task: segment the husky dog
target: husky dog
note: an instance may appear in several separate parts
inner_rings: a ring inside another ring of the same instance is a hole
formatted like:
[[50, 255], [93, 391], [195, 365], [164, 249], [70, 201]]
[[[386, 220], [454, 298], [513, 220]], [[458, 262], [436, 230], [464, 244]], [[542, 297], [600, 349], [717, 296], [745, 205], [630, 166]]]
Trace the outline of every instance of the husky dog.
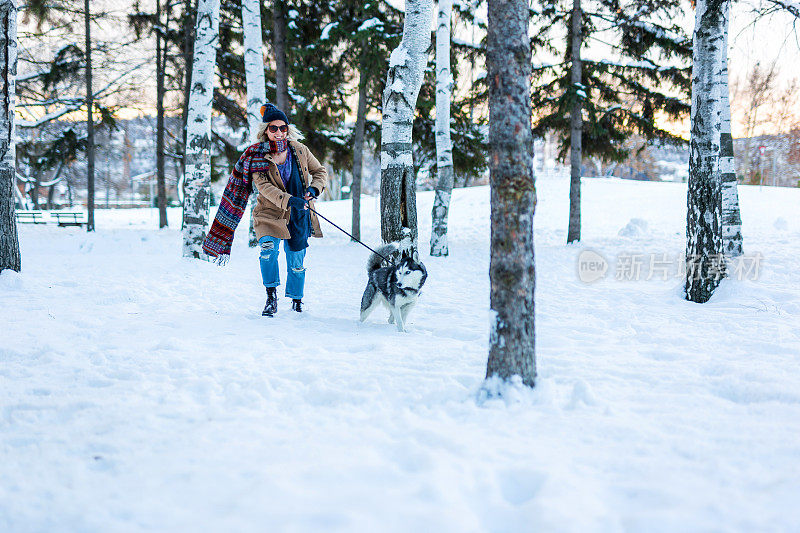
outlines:
[[[427, 272], [423, 264], [408, 257], [402, 257], [396, 245], [390, 243], [379, 248], [376, 253], [372, 253], [367, 262], [368, 283], [362, 297], [360, 319], [362, 323], [380, 303], [384, 304], [390, 311], [389, 323], [395, 322], [399, 332], [404, 332], [406, 319], [412, 308], [416, 305], [418, 297], [427, 277]], [[384, 262], [384, 257], [388, 258], [393, 262], [385, 266], [381, 266]]]

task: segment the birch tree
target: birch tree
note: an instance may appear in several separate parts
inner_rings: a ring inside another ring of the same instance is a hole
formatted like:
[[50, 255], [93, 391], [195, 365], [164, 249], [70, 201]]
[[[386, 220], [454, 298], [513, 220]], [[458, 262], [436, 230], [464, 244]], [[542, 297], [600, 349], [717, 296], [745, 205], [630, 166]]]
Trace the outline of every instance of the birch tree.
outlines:
[[14, 116], [15, 94], [15, 83], [17, 64], [17, 16], [18, 8], [16, 0], [0, 0], [0, 65], [2, 65], [0, 83], [2, 102], [0, 109], [0, 271], [7, 269], [19, 272], [21, 268], [21, 258], [16, 225], [14, 205], [15, 173]]
[[247, 117], [250, 139], [255, 139], [262, 118], [260, 112], [261, 106], [266, 102], [266, 88], [262, 47], [262, 28], [260, 4], [259, 0], [242, 0], [242, 11], [244, 50], [244, 60], [247, 94]]
[[723, 74], [722, 107], [720, 168], [721, 176], [722, 228], [723, 250], [726, 257], [732, 259], [741, 256], [743, 252], [743, 240], [741, 230], [741, 220], [739, 204], [737, 179], [735, 170], [733, 140], [731, 130], [731, 110], [730, 103], [729, 74], [727, 64], [727, 30], [724, 48], [726, 55]]
[[215, 60], [218, 43], [219, 11], [219, 0], [199, 0], [196, 19], [193, 63], [187, 125], [186, 165], [184, 178], [183, 225], [183, 257], [205, 258], [202, 246], [209, 218], [210, 184], [211, 116]]
[[571, 54], [572, 54], [570, 95], [572, 99], [572, 105], [570, 113], [570, 182], [569, 205], [569, 218], [567, 238], [568, 243], [579, 241], [581, 236], [581, 205], [582, 137], [583, 132], [582, 115], [582, 101], [585, 94], [581, 85], [582, 75], [581, 47], [583, 34], [582, 29], [582, 12], [580, 0], [573, 0], [573, 6], [571, 22]]
[[435, 119], [437, 163], [437, 181], [432, 212], [432, 226], [430, 256], [445, 256], [449, 254], [447, 235], [448, 214], [454, 181], [452, 146], [450, 131], [450, 109], [453, 80], [450, 67], [450, 36], [452, 0], [439, 0], [439, 6], [436, 35], [436, 112]]
[[414, 252], [416, 252], [418, 234], [416, 204], [416, 187], [412, 151], [412, 130], [415, 108], [427, 60], [434, 0], [406, 0], [402, 42], [390, 55], [386, 86], [383, 97], [383, 108], [381, 142], [381, 233], [384, 242], [400, 241], [409, 233]]
[[[256, 0], [242, 0], [242, 11], [245, 73], [247, 92], [247, 117], [249, 133], [249, 141], [254, 143], [262, 117], [259, 111], [266, 100], [266, 88], [262, 47], [262, 32], [260, 2]], [[254, 248], [257, 244], [252, 212], [257, 196], [257, 191], [254, 187], [250, 202], [249, 245]]]
[[491, 212], [490, 306], [493, 312], [486, 377], [500, 376], [504, 381], [519, 375], [526, 386], [534, 387], [535, 375], [534, 286], [535, 282], [533, 224], [536, 197], [533, 176], [533, 143], [531, 129], [530, 77], [531, 73], [531, 49], [528, 35], [529, 13], [527, 0], [488, 0], [487, 66], [489, 86], [489, 113]]
[[721, 191], [722, 187], [720, 169], [722, 116], [724, 92], [726, 88], [723, 75], [727, 58], [727, 35], [730, 0], [699, 0], [697, 4], [693, 43], [691, 131], [687, 211], [686, 277], [685, 291], [687, 300], [699, 303], [707, 302], [717, 286], [724, 271], [724, 265], [722, 261], [723, 243], [721, 227]]

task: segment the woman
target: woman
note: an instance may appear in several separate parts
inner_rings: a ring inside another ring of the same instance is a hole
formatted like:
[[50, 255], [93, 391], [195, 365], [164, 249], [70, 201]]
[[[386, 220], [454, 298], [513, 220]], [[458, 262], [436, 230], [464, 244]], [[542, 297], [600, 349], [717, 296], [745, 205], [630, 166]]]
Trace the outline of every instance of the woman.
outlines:
[[327, 171], [300, 141], [300, 132], [290, 125], [286, 114], [270, 103], [261, 108], [263, 120], [257, 136], [259, 141], [248, 148], [235, 165], [220, 203], [215, 220], [204, 241], [203, 249], [221, 264], [225, 264], [230, 253], [235, 228], [242, 216], [251, 190], [258, 190], [258, 198], [253, 210], [254, 228], [261, 248], [260, 263], [263, 283], [266, 288], [267, 300], [262, 315], [272, 317], [277, 311], [277, 288], [280, 284], [278, 260], [282, 240], [287, 266], [285, 295], [292, 299], [292, 310], [302, 313], [302, 300], [304, 293], [305, 269], [303, 264], [309, 236], [322, 238], [322, 232], [317, 217], [307, 209], [324, 189], [327, 182]]
[[267, 300], [262, 316], [273, 316], [277, 311], [277, 288], [280, 284], [278, 261], [281, 239], [286, 257], [286, 284], [285, 295], [292, 299], [292, 310], [302, 313], [302, 300], [304, 292], [305, 270], [303, 263], [309, 236], [323, 237], [317, 216], [307, 209], [324, 189], [327, 182], [327, 172], [306, 146], [299, 142], [299, 131], [289, 126], [287, 115], [270, 103], [263, 108], [263, 122], [258, 134], [258, 140], [269, 143], [270, 149], [265, 158], [271, 163], [266, 171], [253, 173], [253, 187], [258, 190], [258, 197], [253, 214], [255, 231], [261, 248], [260, 263], [263, 283], [267, 291]]

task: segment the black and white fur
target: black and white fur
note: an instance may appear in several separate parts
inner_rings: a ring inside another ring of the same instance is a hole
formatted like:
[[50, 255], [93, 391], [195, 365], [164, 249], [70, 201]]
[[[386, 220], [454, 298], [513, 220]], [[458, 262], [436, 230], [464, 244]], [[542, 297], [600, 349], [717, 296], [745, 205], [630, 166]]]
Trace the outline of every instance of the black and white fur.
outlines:
[[[427, 272], [423, 264], [408, 257], [400, 257], [400, 252], [395, 244], [390, 243], [379, 248], [376, 253], [372, 253], [367, 262], [368, 283], [362, 297], [360, 319], [362, 323], [381, 302], [390, 312], [389, 323], [394, 322], [400, 332], [405, 332], [405, 324], [409, 313], [416, 304], [422, 287], [427, 279]], [[386, 262], [381, 256], [394, 260], [392, 264], [381, 266]]]

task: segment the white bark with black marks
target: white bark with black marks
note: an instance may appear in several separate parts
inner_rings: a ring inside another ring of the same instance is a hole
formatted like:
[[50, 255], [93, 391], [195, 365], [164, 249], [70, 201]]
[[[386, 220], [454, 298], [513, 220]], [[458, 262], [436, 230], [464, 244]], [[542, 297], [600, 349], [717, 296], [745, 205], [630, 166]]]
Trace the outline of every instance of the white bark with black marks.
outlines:
[[[723, 249], [726, 258], [735, 259], [743, 254], [743, 240], [741, 230], [741, 220], [738, 193], [738, 185], [735, 171], [734, 150], [731, 129], [731, 114], [729, 92], [729, 75], [726, 58], [723, 75], [725, 86], [722, 91], [722, 109], [720, 165], [721, 177], [722, 227]], [[727, 51], [727, 31], [725, 49]]]
[[214, 72], [218, 39], [219, 13], [219, 0], [199, 0], [195, 30], [195, 41], [187, 125], [186, 169], [184, 178], [183, 225], [183, 256], [206, 259], [202, 246], [209, 220], [210, 184], [211, 120]]
[[242, 17], [244, 32], [243, 38], [244, 42], [244, 60], [247, 97], [247, 117], [250, 139], [255, 142], [257, 131], [262, 119], [260, 110], [266, 101], [266, 92], [265, 73], [263, 55], [262, 30], [260, 4], [259, 0], [242, 0]]
[[570, 114], [570, 174], [569, 217], [567, 239], [568, 243], [579, 241], [581, 237], [581, 184], [582, 162], [582, 106], [584, 95], [584, 89], [582, 83], [582, 70], [581, 49], [583, 36], [582, 31], [582, 21], [583, 15], [580, 0], [573, 0], [573, 6], [571, 22], [571, 50], [572, 54], [570, 94], [572, 99], [572, 106]]
[[[260, 110], [266, 101], [266, 87], [262, 46], [262, 30], [260, 4], [259, 0], [242, 0], [242, 17], [244, 32], [244, 59], [247, 93], [247, 117], [250, 142], [255, 142], [258, 129], [262, 121]], [[254, 186], [250, 201], [249, 244], [251, 248], [257, 246], [257, 236], [254, 229], [253, 210], [258, 193]]]
[[15, 177], [15, 123], [14, 119], [16, 74], [17, 70], [17, 20], [18, 6], [16, 0], [0, 0], [0, 97], [2, 101], [0, 108], [0, 271], [8, 269], [19, 272], [21, 268], [21, 257], [15, 217], [14, 201]]
[[727, 57], [727, 42], [728, 20], [730, 4], [729, 0], [698, 0], [696, 8], [696, 19], [693, 40], [691, 132], [687, 210], [686, 277], [685, 291], [687, 300], [699, 303], [708, 301], [719, 282], [724, 268], [721, 223], [721, 181], [720, 164], [724, 93], [727, 87], [723, 78]]
[[493, 310], [486, 378], [497, 376], [506, 381], [518, 375], [526, 386], [534, 386], [536, 374], [535, 360], [534, 297], [535, 275], [533, 225], [536, 197], [533, 175], [533, 144], [531, 126], [530, 78], [531, 72], [531, 51], [528, 33], [529, 9], [527, 0], [488, 0], [487, 66], [489, 86], [491, 215], [490, 305]]
[[431, 38], [431, 25], [433, 9], [433, 0], [406, 0], [403, 34], [401, 44], [391, 53], [386, 86], [383, 97], [383, 109], [381, 143], [381, 235], [384, 242], [394, 242], [402, 240], [409, 233], [416, 252], [418, 233], [416, 203], [416, 179], [413, 166], [412, 143], [412, 128], [415, 108], [428, 58], [428, 50]]
[[450, 107], [453, 81], [450, 65], [450, 39], [452, 0], [439, 0], [439, 6], [436, 35], [436, 103], [435, 132], [437, 159], [437, 181], [432, 212], [432, 227], [430, 256], [449, 256], [447, 233], [448, 212], [454, 183], [454, 174], [450, 128]]

